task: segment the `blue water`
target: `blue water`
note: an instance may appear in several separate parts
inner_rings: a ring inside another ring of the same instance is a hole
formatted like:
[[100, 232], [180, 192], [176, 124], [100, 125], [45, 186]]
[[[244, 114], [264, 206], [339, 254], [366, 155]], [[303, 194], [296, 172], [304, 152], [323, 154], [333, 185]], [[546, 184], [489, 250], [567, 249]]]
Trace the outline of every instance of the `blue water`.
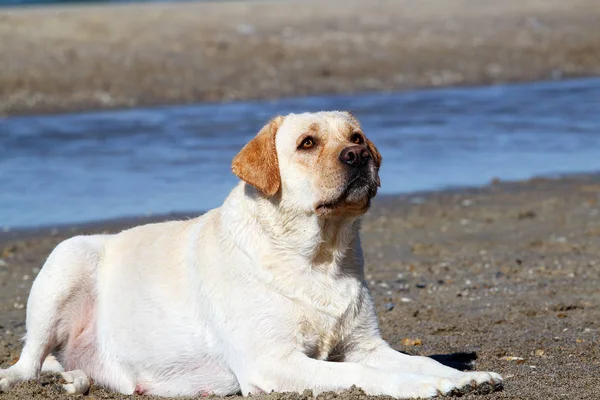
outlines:
[[0, 120], [0, 227], [22, 227], [86, 221], [115, 217], [210, 209], [220, 204], [238, 179], [230, 172], [230, 160], [272, 115], [311, 110], [350, 109], [359, 117], [367, 134], [379, 148], [384, 158], [381, 174], [382, 192], [390, 194], [442, 188], [485, 184], [495, 177], [505, 180], [518, 180], [540, 175], [594, 171], [600, 171], [600, 79], [581, 79], [503, 86], [427, 90], [386, 94], [365, 94], [292, 98], [279, 101], [261, 101], [167, 107], [53, 116], [13, 117]]

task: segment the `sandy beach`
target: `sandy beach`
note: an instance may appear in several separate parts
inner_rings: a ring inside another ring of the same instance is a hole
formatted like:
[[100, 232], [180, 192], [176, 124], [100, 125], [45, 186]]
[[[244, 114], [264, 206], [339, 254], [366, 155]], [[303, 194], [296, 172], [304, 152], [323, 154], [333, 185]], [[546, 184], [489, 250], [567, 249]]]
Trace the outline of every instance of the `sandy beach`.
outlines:
[[0, 115], [46, 113], [165, 104], [268, 98], [313, 94], [395, 90], [420, 87], [484, 84], [595, 75], [600, 73], [600, 2], [593, 0], [549, 1], [433, 0], [321, 1], [309, 0], [105, 5], [0, 9]]
[[[332, 93], [399, 90], [424, 87], [487, 84], [600, 75], [600, 1], [508, 0], [392, 0], [335, 2], [310, 0], [68, 6], [0, 9], [0, 116], [52, 113], [209, 101], [213, 102]], [[503, 392], [467, 394], [464, 399], [598, 399], [600, 383], [600, 175], [592, 174], [554, 179], [535, 179], [514, 183], [494, 182], [480, 188], [379, 197], [365, 219], [362, 233], [367, 279], [376, 301], [383, 336], [398, 350], [420, 355], [444, 355], [460, 364], [476, 356], [474, 369], [498, 371], [506, 378]], [[63, 239], [82, 233], [113, 232], [151, 221], [188, 217], [183, 215], [108, 221], [0, 233], [0, 368], [13, 364], [19, 354], [25, 327], [25, 305], [31, 284], [50, 251]], [[22, 383], [6, 394], [0, 393], [0, 400], [73, 399], [61, 392], [58, 376], [44, 375], [39, 382]], [[359, 388], [340, 394], [322, 394], [319, 399], [367, 400]], [[86, 399], [133, 399], [93, 387]], [[309, 400], [307, 393], [257, 396], [262, 400]]]
[[[488, 394], [469, 394], [464, 399], [597, 399], [600, 380], [600, 176], [590, 175], [555, 180], [539, 179], [515, 183], [494, 183], [482, 188], [379, 198], [365, 219], [362, 237], [366, 258], [366, 274], [375, 299], [384, 337], [398, 350], [420, 355], [477, 353], [475, 369], [497, 371], [506, 378], [504, 391]], [[131, 225], [148, 221], [137, 219], [5, 234], [0, 237], [0, 366], [8, 366], [18, 356], [24, 331], [25, 304], [31, 283], [52, 248], [64, 238], [84, 232], [114, 232]], [[0, 398], [9, 400], [54, 398], [69, 399], [59, 389], [57, 376], [43, 376], [41, 383], [23, 383]], [[357, 389], [340, 395], [324, 394], [320, 399], [366, 400], [366, 396]], [[121, 399], [130, 397], [109, 393], [94, 385], [89, 394], [90, 399]], [[273, 394], [255, 397], [276, 400], [309, 399], [306, 395]]]

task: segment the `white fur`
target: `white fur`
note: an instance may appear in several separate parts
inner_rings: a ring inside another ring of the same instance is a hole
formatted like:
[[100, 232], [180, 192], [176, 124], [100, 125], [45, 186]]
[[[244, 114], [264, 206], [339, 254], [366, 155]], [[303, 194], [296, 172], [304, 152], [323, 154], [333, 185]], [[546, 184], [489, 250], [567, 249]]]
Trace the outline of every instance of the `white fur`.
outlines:
[[[51, 254], [34, 283], [28, 303], [26, 343], [18, 363], [0, 373], [0, 389], [7, 390], [16, 382], [39, 377], [43, 362], [53, 351], [68, 371], [63, 373], [68, 393], [84, 393], [89, 388], [89, 377], [102, 386], [127, 394], [140, 393], [168, 396], [189, 396], [212, 393], [219, 395], [283, 391], [338, 391], [357, 385], [370, 395], [386, 394], [397, 398], [428, 397], [478, 383], [500, 384], [501, 376], [486, 372], [459, 372], [427, 358], [404, 355], [391, 349], [381, 338], [371, 297], [364, 281], [358, 217], [322, 218], [313, 213], [313, 205], [331, 189], [318, 187], [322, 177], [295, 162], [296, 139], [306, 125], [317, 121], [333, 134], [348, 117], [343, 113], [288, 115], [278, 131], [276, 143], [282, 190], [276, 198], [267, 198], [245, 182], [238, 183], [222, 206], [196, 219], [140, 226], [117, 234], [73, 237], [60, 244]], [[47, 360], [46, 369], [61, 372], [61, 368], [54, 359]]]

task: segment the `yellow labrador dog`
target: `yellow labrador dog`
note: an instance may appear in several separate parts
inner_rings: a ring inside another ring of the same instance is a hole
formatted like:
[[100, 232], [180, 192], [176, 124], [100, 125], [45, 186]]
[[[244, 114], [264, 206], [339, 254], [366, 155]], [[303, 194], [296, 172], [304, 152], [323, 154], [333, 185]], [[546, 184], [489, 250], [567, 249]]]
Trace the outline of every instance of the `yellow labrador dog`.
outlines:
[[492, 372], [461, 372], [424, 357], [410, 356], [395, 351], [381, 338], [372, 299], [363, 277], [363, 259], [359, 236], [360, 217], [367, 211], [379, 185], [380, 153], [362, 130], [357, 120], [347, 112], [318, 112], [273, 118], [233, 159], [232, 170], [241, 180], [221, 206], [193, 220], [144, 225], [113, 235], [78, 236], [64, 241], [53, 251], [34, 282], [28, 302], [26, 342], [18, 363], [0, 373], [0, 389], [7, 390], [16, 382], [37, 378], [42, 371], [62, 372], [67, 393], [85, 393], [91, 380], [117, 392], [172, 396], [247, 394], [277, 391], [338, 391], [357, 385], [370, 395], [387, 395], [399, 398], [429, 397], [480, 384], [501, 385], [502, 377]]

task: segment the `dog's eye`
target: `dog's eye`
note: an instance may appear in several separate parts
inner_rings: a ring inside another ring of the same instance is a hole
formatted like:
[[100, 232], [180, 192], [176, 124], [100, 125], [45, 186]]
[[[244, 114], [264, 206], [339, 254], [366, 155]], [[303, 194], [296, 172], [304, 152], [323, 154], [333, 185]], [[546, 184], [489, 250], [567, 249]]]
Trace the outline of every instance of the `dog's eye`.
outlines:
[[362, 135], [358, 133], [354, 133], [351, 138], [351, 142], [356, 143], [354, 144], [362, 145], [364, 142], [363, 136]]
[[299, 149], [309, 149], [315, 146], [316, 142], [314, 138], [310, 137], [306, 137], [301, 143], [299, 147]]

